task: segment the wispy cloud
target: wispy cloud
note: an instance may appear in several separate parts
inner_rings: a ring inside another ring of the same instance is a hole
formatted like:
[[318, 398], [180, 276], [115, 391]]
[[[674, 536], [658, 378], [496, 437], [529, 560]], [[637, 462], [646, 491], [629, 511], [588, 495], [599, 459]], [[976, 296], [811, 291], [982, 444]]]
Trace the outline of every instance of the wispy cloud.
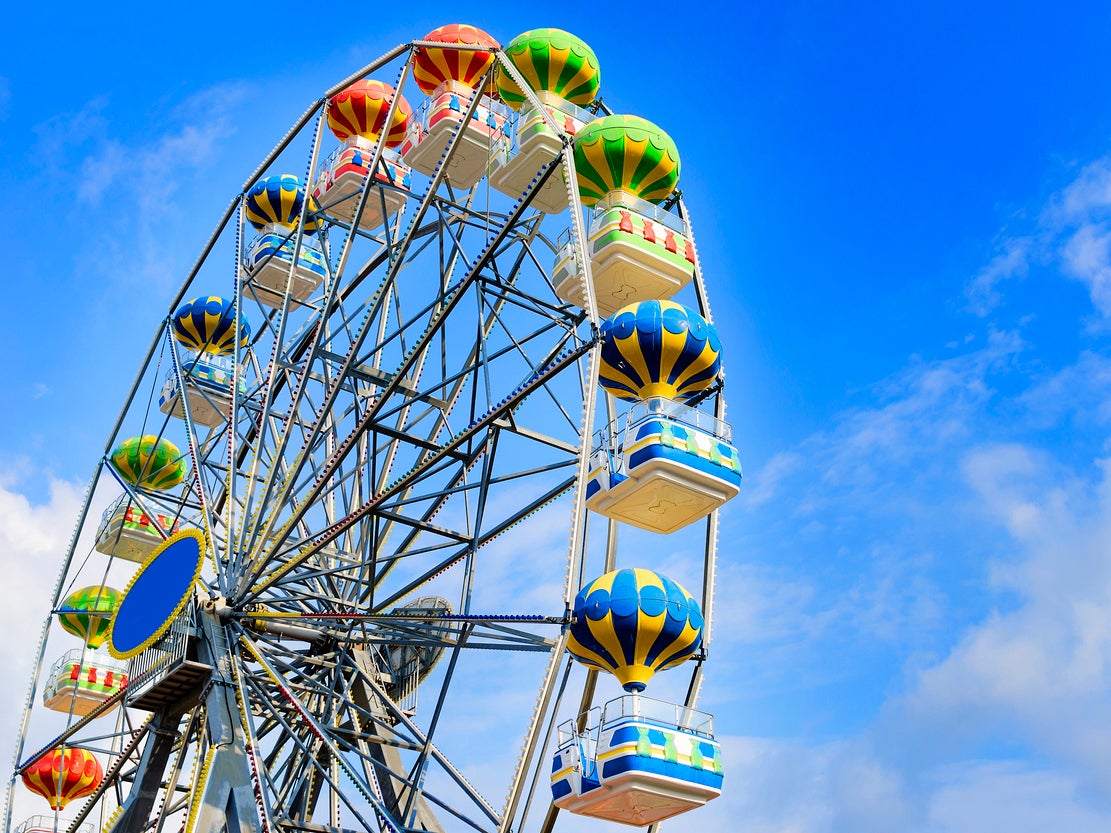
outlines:
[[934, 470], [943, 461], [930, 462], [930, 453], [972, 440], [983, 409], [993, 396], [993, 378], [1007, 370], [1024, 348], [1019, 333], [990, 330], [984, 345], [953, 357], [931, 362], [914, 359], [900, 372], [876, 385], [871, 394], [875, 403], [846, 410], [837, 416], [829, 427], [773, 457], [761, 472], [751, 478], [757, 483], [750, 498], [745, 492], [742, 498], [752, 508], [790, 495], [795, 520], [815, 516], [828, 506], [868, 505], [873, 512], [891, 496], [896, 499], [895, 510], [904, 511], [902, 482], [891, 479], [894, 471], [914, 467], [918, 477], [926, 473], [923, 464]]
[[44, 161], [40, 173], [56, 193], [65, 210], [74, 219], [96, 215], [96, 234], [76, 241], [83, 269], [95, 268], [100, 279], [120, 288], [160, 288], [163, 292], [176, 284], [181, 272], [179, 242], [172, 231], [184, 211], [194, 204], [193, 184], [220, 159], [222, 146], [236, 133], [235, 109], [249, 90], [244, 84], [230, 83], [214, 87], [183, 100], [163, 112], [151, 112], [145, 131], [121, 136], [111, 120], [111, 102], [103, 97], [91, 100], [74, 113], [61, 114], [37, 126], [39, 155]]
[[1040, 210], [1030, 228], [1020, 232], [1005, 229], [996, 240], [996, 253], [968, 284], [966, 294], [970, 309], [980, 316], [987, 316], [1002, 300], [1001, 286], [1006, 281], [1027, 276], [1034, 266], [1050, 267], [1058, 275], [1081, 282], [1087, 290], [1102, 323], [1111, 318], [1111, 155], [1097, 160], [1083, 167], [1072, 181], [1052, 196]]
[[[776, 455], [747, 479], [757, 487], [742, 500], [749, 528], [745, 548], [752, 562], [734, 573], [758, 576], [775, 612], [755, 608], [747, 628], [744, 606], [726, 613], [735, 620], [718, 641], [750, 656], [775, 651], [777, 662], [764, 668], [771, 685], [788, 680], [881, 703], [866, 727], [833, 743], [766, 739], [764, 766], [782, 768], [779, 779], [807, 784], [809, 790], [778, 793], [788, 810], [723, 803], [708, 818], [753, 812], [755, 830], [842, 831], [893, 830], [953, 833], [986, 829], [983, 809], [1006, 801], [1007, 830], [1103, 830], [1111, 820], [1111, 687], [1111, 481], [1107, 429], [1111, 396], [1111, 361], [1093, 346], [1062, 361], [1014, 331], [995, 330], [988, 321], [986, 331], [946, 359], [911, 358], [905, 368], [860, 395], [869, 403], [843, 411], [827, 427]], [[1065, 245], [1095, 231], [1107, 203], [1103, 177], [1094, 169], [1052, 202], [1060, 216], [1086, 219], [1063, 236], [1056, 267], [1064, 271]], [[1010, 263], [989, 264], [982, 274], [1017, 274], [1030, 241], [1018, 242]], [[886, 672], [875, 661], [877, 655], [892, 657]], [[817, 811], [799, 814], [800, 801]], [[854, 772], [845, 786], [836, 777]], [[759, 618], [770, 624], [761, 636]]]
[[1111, 537], [1111, 465], [1103, 461], [1089, 478], [1071, 471], [1049, 456], [1018, 445], [980, 447], [968, 455], [962, 470], [985, 510], [1017, 551], [1016, 558], [1000, 558], [990, 576], [996, 585], [1019, 599], [1013, 609], [998, 610], [967, 631], [945, 660], [922, 671], [906, 701], [906, 715], [935, 737], [948, 733], [952, 744], [973, 748], [1005, 738], [1065, 766], [1089, 787], [1111, 802], [1111, 718], [1111, 554], [1106, 546]]
[[978, 314], [983, 315], [997, 305], [1000, 299], [999, 284], [1011, 279], [1023, 277], [1029, 272], [1029, 260], [1032, 255], [1034, 241], [1027, 237], [1004, 238], [1000, 245], [1000, 249], [984, 267], [976, 274], [969, 287], [967, 292], [971, 308]]

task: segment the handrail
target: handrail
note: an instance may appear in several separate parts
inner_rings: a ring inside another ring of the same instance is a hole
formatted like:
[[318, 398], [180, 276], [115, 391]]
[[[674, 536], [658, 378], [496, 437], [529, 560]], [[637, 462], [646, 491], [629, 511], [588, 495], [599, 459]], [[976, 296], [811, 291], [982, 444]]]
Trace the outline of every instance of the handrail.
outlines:
[[185, 660], [189, 641], [194, 634], [195, 614], [193, 605], [187, 605], [185, 609], [177, 616], [164, 636], [131, 660], [129, 676], [129, 687], [133, 695], [138, 691], [167, 673]]

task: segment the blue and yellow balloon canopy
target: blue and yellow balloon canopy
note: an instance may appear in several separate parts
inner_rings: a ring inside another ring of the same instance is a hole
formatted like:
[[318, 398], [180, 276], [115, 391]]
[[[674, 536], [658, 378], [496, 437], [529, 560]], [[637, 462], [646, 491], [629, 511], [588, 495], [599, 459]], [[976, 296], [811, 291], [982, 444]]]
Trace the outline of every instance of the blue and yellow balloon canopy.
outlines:
[[244, 316], [239, 316], [237, 328], [233, 300], [212, 296], [196, 298], [186, 302], [174, 313], [171, 323], [174, 336], [184, 347], [197, 352], [207, 352], [219, 355], [228, 355], [234, 352], [238, 333], [238, 343], [241, 348], [247, 345], [250, 334], [250, 328]]
[[620, 399], [634, 400], [658, 396], [686, 401], [710, 387], [720, 375], [721, 344], [715, 328], [698, 314], [677, 303], [652, 300], [627, 306], [602, 322], [600, 329], [602, 344], [599, 382], [604, 389]]
[[652, 571], [634, 568], [617, 570], [599, 577], [580, 591], [575, 600], [568, 649], [574, 658], [589, 667], [607, 671], [615, 675], [627, 691], [641, 692], [655, 672], [681, 664], [697, 651], [702, 641], [703, 618], [697, 601], [679, 584]]
[[[281, 174], [268, 177], [258, 181], [245, 195], [245, 206], [246, 218], [256, 230], [262, 230], [269, 226], [275, 225], [287, 229], [295, 229], [302, 213], [305, 195], [305, 190], [300, 178], [291, 174]], [[305, 232], [311, 234], [319, 228], [320, 222], [311, 214], [317, 207], [310, 197], [309, 214], [305, 226]]]

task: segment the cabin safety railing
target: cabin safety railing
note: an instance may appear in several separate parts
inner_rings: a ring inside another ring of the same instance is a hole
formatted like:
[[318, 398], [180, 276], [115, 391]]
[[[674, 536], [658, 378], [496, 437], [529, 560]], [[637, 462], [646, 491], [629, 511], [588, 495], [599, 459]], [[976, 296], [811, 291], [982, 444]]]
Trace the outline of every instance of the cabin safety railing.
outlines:
[[621, 190], [615, 190], [600, 199], [593, 209], [592, 216], [592, 225], [598, 218], [614, 208], [626, 208], [647, 219], [657, 223], [672, 231], [682, 234], [684, 230], [682, 218], [660, 206], [642, 199], [627, 191]]
[[115, 659], [105, 653], [79, 648], [75, 648], [68, 651], [52, 665], [47, 682], [44, 688], [44, 699], [53, 698], [67, 683], [81, 681], [110, 686], [120, 683], [120, 676], [126, 684], [128, 666], [126, 662]]
[[626, 414], [620, 415], [603, 428], [594, 431], [592, 450], [596, 453], [607, 451], [620, 454], [623, 449], [636, 442], [636, 430], [646, 422], [655, 419], [699, 430], [727, 443], [731, 443], [731, 426], [725, 421], [685, 404], [661, 397], [653, 397], [635, 403]]
[[630, 694], [608, 701], [603, 708], [602, 725], [608, 726], [619, 720], [642, 720], [670, 728], [691, 732], [713, 738], [713, 718], [710, 714], [677, 704], [647, 698], [637, 694]]
[[[37, 833], [41, 831], [52, 833], [56, 830], [67, 830], [71, 823], [64, 819], [55, 820], [55, 815], [35, 815], [25, 820], [15, 828], [15, 833]], [[82, 823], [74, 833], [92, 833], [93, 829], [92, 823]]]
[[140, 695], [183, 663], [186, 658], [189, 640], [196, 635], [194, 605], [188, 604], [184, 610], [175, 618], [167, 632], [151, 646], [131, 660], [129, 675], [129, 688], [132, 698]]
[[731, 426], [725, 421], [690, 406], [662, 397], [653, 397], [635, 403], [630, 409], [627, 415], [627, 431], [631, 432], [644, 422], [656, 418], [664, 418], [671, 422], [694, 428], [710, 434], [726, 442], [731, 442]]

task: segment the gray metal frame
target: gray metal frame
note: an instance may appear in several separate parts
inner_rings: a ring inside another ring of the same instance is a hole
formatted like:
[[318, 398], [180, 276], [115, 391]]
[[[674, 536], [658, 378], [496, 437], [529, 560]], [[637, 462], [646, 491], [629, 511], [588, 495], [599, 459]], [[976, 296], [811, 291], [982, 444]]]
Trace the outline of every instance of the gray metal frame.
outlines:
[[[100, 813], [104, 831], [332, 831], [344, 829], [517, 831], [532, 822], [549, 831], [557, 817], [547, 798], [545, 754], [572, 676], [564, 651], [571, 599], [588, 574], [614, 567], [618, 525], [608, 521], [604, 562], [588, 566], [584, 496], [597, 399], [597, 318], [578, 191], [569, 185], [570, 210], [551, 218], [531, 208], [531, 197], [562, 164], [575, 182], [570, 142], [519, 201], [455, 192], [444, 177], [458, 134], [426, 188], [411, 195], [409, 209], [372, 235], [357, 227], [359, 214], [381, 187], [366, 187], [351, 223], [331, 217], [322, 234], [329, 276], [307, 305], [262, 306], [237, 276], [245, 237], [242, 196], [264, 173], [281, 172], [306, 155], [310, 183], [321, 154], [325, 100], [354, 80], [397, 66], [396, 89], [404, 91], [416, 42], [399, 46], [327, 92], [305, 112], [233, 199], [170, 308], [191, 295], [227, 293], [227, 266], [235, 269], [235, 303], [253, 323], [252, 344], [235, 359], [229, 420], [210, 430], [194, 423], [183, 395], [184, 421], [163, 416], [149, 404], [168, 367], [184, 389], [181, 358], [166, 326], [159, 328], [105, 447], [105, 459], [116, 442], [137, 432], [183, 437], [191, 477], [166, 495], [135, 489], [99, 462], [55, 590], [56, 608], [85, 557], [77, 548], [95, 494], [121, 487], [138, 505], [167, 513], [203, 530], [211, 545], [202, 587], [165, 639], [134, 661], [143, 676], [124, 694], [115, 732], [96, 735], [98, 711], [45, 743], [34, 733], [35, 698], [46, 657], [50, 616], [44, 624], [9, 796], [4, 829], [12, 829], [11, 795], [20, 767], [59, 743], [110, 745], [109, 778], [81, 810], [71, 829]], [[455, 719], [461, 672], [494, 650], [529, 656], [534, 680], [506, 682], [540, 687], [504, 804], [497, 808], [463, 773], [458, 742], [438, 740]], [[568, 517], [568, 549], [547, 565], [564, 586], [548, 610], [521, 610], [513, 597], [496, 609], [483, 609], [485, 547], [506, 534], [528, 546], [527, 518], [542, 511]], [[556, 299], [548, 272], [557, 235], [569, 223], [577, 243], [586, 310]], [[420, 709], [412, 713], [388, 651], [397, 645], [424, 648], [441, 659], [423, 678]], [[717, 525], [713, 515], [706, 525], [702, 603], [709, 631]], [[429, 592], [446, 597], [453, 612], [433, 617], [401, 607], [407, 599]], [[578, 694], [582, 712], [592, 704], [594, 672]], [[692, 676], [686, 704], [693, 707], [701, 680], [700, 664]], [[710, 315], [696, 263], [696, 292], [701, 313]], [[499, 50], [495, 58], [540, 105]], [[177, 680], [172, 697], [156, 697], [171, 678]], [[290, 235], [296, 252], [304, 242], [300, 229]], [[229, 249], [237, 263], [219, 259]]]

